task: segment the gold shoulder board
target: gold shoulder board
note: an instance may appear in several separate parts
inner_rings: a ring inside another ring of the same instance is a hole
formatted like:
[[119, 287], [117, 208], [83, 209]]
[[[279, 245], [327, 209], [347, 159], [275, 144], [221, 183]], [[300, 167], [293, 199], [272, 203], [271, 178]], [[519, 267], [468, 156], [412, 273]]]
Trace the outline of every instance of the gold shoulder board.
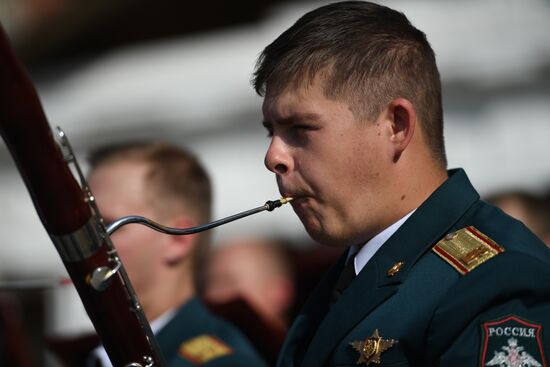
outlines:
[[444, 260], [456, 269], [460, 274], [465, 275], [481, 264], [500, 253], [504, 252], [504, 248], [500, 246], [494, 241], [479, 231], [473, 225], [448, 234], [431, 249]]
[[188, 340], [187, 340], [180, 345], [179, 350], [181, 356], [197, 365], [201, 365], [209, 361], [232, 353], [233, 349], [214, 336], [206, 335], [201, 335]]

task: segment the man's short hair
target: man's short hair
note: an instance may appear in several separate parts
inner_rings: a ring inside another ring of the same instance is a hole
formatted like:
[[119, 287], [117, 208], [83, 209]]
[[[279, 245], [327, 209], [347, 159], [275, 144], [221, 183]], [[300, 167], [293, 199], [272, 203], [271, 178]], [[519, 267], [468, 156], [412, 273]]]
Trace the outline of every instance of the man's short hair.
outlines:
[[[145, 177], [146, 187], [152, 191], [147, 197], [151, 205], [163, 211], [177, 210], [197, 221], [197, 225], [211, 221], [212, 193], [210, 180], [206, 171], [195, 156], [184, 148], [164, 142], [152, 142], [136, 141], [104, 146], [91, 152], [88, 157], [91, 172], [103, 165], [120, 162], [134, 162], [138, 164], [145, 164], [149, 167]], [[208, 250], [210, 237], [207, 231], [199, 234], [193, 257], [193, 267], [194, 275], [198, 274]]]
[[92, 171], [102, 165], [118, 161], [136, 162], [148, 165], [148, 170], [145, 178], [147, 185], [152, 191], [151, 196], [161, 202], [176, 203], [186, 210], [192, 210], [195, 214], [196, 221], [205, 222], [211, 220], [211, 187], [209, 178], [207, 173], [198, 160], [192, 153], [178, 146], [163, 142], [149, 142], [137, 141], [110, 145], [99, 148], [89, 154], [88, 160]]
[[404, 14], [384, 6], [362, 1], [347, 1], [324, 6], [307, 13], [263, 50], [257, 62], [252, 82], [257, 93], [276, 95], [287, 89], [309, 84], [319, 77], [324, 84], [324, 92], [327, 97], [348, 102], [357, 118], [374, 120], [391, 100], [400, 97], [405, 98], [412, 102], [422, 123], [421, 128], [434, 158], [441, 166], [446, 167], [446, 160], [443, 137], [443, 117], [441, 97], [441, 84], [434, 53], [424, 33], [414, 27]]

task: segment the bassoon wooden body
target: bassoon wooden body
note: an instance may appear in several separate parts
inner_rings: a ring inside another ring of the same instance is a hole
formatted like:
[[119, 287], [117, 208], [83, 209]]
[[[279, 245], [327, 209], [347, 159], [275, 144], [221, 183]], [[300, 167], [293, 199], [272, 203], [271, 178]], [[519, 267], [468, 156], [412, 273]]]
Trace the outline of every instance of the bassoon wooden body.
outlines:
[[27, 187], [39, 216], [54, 244], [76, 288], [88, 314], [112, 362], [115, 367], [165, 366], [158, 347], [120, 261], [98, 216], [88, 202], [89, 198], [75, 179], [64, 157], [62, 150], [55, 140], [34, 87], [22, 65], [17, 59], [2, 28], [0, 26], [0, 133], [10, 152]]

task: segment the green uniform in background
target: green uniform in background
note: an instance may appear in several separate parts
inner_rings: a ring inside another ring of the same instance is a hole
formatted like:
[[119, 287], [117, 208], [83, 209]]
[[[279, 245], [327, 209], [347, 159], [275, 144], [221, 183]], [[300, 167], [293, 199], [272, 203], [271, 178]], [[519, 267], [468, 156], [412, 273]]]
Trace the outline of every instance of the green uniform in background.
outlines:
[[240, 366], [261, 367], [266, 366], [245, 337], [234, 327], [227, 322], [215, 316], [209, 312], [198, 298], [193, 298], [182, 306], [175, 316], [155, 335], [168, 367], [202, 366], [209, 367], [235, 367]]
[[550, 250], [521, 223], [482, 201], [462, 170], [453, 170], [445, 183], [429, 197], [387, 241], [366, 265], [334, 304], [330, 305], [331, 293], [346, 261], [345, 254], [320, 283], [295, 321], [284, 344], [278, 363], [279, 367], [355, 366], [360, 365], [393, 366], [548, 366], [550, 353]]

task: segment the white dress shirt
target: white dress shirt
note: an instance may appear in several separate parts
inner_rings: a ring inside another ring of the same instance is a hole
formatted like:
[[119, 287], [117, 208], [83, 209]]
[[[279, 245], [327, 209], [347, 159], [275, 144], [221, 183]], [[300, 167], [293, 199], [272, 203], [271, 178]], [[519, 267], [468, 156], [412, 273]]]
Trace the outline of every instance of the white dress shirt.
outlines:
[[416, 208], [385, 229], [367, 242], [359, 249], [358, 245], [351, 246], [348, 252], [348, 261], [355, 253], [354, 262], [355, 273], [357, 276], [368, 262], [383, 245], [401, 226], [414, 212]]

